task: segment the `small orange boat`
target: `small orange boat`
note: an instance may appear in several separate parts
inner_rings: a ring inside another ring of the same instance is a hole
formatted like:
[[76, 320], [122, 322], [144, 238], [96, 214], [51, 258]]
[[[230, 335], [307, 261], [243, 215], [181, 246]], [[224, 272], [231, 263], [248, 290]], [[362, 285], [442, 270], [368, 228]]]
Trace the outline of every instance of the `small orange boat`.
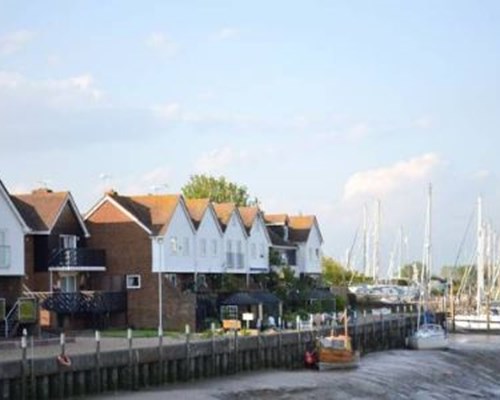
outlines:
[[344, 316], [344, 324], [345, 330], [344, 335], [336, 335], [332, 332], [330, 336], [323, 337], [317, 339], [316, 353], [317, 357], [317, 366], [320, 371], [325, 370], [354, 368], [358, 367], [360, 362], [360, 356], [359, 352], [353, 350], [352, 345], [352, 341], [348, 334], [346, 313]]

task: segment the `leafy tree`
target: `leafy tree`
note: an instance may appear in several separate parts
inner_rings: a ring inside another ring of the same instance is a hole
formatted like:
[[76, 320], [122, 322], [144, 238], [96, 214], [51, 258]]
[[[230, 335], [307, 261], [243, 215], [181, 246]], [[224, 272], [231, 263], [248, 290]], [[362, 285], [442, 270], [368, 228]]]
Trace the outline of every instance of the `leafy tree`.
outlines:
[[330, 257], [322, 257], [322, 279], [324, 283], [330, 286], [340, 286], [346, 284], [349, 280], [350, 276], [348, 271], [337, 261]]
[[186, 198], [207, 198], [216, 203], [233, 202], [237, 206], [246, 206], [257, 202], [256, 198], [251, 202], [247, 187], [229, 181], [223, 176], [217, 178], [207, 175], [201, 174], [191, 176], [187, 184], [186, 184], [180, 189]]

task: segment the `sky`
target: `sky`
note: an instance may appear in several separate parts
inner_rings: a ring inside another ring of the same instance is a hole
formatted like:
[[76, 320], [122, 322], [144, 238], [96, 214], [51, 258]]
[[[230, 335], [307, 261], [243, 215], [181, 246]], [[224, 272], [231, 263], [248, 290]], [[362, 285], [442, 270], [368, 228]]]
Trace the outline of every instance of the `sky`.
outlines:
[[[422, 260], [428, 184], [433, 183], [432, 246], [435, 272], [443, 265], [470, 262], [475, 234], [466, 230], [479, 195], [483, 196], [484, 212], [494, 227], [500, 218], [500, 157], [500, 1], [453, 0], [406, 2], [386, 0], [368, 1], [166, 1], [44, 1], [0, 0], [0, 177], [11, 193], [27, 192], [41, 186], [71, 191], [83, 214], [111, 187], [122, 194], [177, 193], [193, 174], [204, 173], [225, 177], [247, 187], [266, 213], [316, 214], [324, 238], [323, 253], [344, 261], [347, 248], [352, 248], [352, 264], [360, 269], [364, 205], [368, 208], [369, 224], [373, 228], [374, 202], [381, 201], [381, 270], [388, 270], [401, 225], [408, 238], [404, 260]], [[464, 236], [469, 244], [459, 247]]]

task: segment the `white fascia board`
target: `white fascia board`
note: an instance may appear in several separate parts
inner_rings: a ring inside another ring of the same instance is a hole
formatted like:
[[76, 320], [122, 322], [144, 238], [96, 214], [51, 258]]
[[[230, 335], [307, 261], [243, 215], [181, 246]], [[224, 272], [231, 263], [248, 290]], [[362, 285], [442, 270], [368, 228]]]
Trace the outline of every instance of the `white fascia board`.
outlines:
[[13, 202], [9, 194], [6, 190], [7, 190], [1, 181], [0, 182], [0, 192], [3, 196], [8, 206], [12, 211], [15, 217], [18, 221], [22, 229], [25, 234], [30, 233], [31, 233], [31, 229], [26, 223], [21, 215], [19, 211]]
[[59, 219], [67, 203], [68, 204], [69, 203], [72, 208], [83, 231], [86, 238], [90, 237], [90, 234], [87, 229], [81, 215], [78, 210], [77, 206], [70, 192], [69, 191], [66, 199], [61, 206], [55, 218], [54, 219], [53, 224], [50, 228], [50, 232]]

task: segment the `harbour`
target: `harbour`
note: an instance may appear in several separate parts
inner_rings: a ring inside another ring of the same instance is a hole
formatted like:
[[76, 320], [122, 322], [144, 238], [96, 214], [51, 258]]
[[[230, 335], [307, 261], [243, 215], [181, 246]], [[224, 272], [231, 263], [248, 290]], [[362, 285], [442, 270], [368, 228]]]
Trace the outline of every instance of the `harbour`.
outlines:
[[[22, 358], [0, 363], [0, 391], [2, 400], [17, 399], [27, 400], [32, 399], [69, 398], [73, 396], [86, 396], [109, 392], [143, 390], [168, 383], [190, 382], [253, 371], [276, 369], [291, 370], [304, 368], [304, 352], [312, 347], [318, 337], [329, 333], [333, 328], [326, 326], [308, 330], [276, 331], [264, 334], [259, 331], [254, 335], [239, 335], [236, 331], [220, 336], [213, 335], [210, 339], [192, 340], [189, 332], [182, 343], [163, 344], [161, 338], [156, 342], [134, 346], [132, 335], [128, 340], [128, 348], [101, 351], [100, 342], [96, 340], [94, 352], [65, 353], [65, 344], [51, 356], [29, 357], [25, 345], [22, 349]], [[386, 316], [363, 316], [348, 325], [348, 333], [353, 339], [353, 348], [363, 354], [406, 347], [406, 338], [416, 329], [416, 313], [399, 309], [399, 313]], [[70, 360], [66, 363], [60, 362], [58, 354], [66, 354]]]
[[242, 400], [259, 398], [265, 400], [323, 399], [469, 399], [494, 399], [500, 397], [500, 384], [497, 378], [500, 371], [500, 366], [497, 361], [500, 354], [500, 336], [471, 334], [469, 335], [450, 335], [450, 348], [445, 351], [416, 351], [400, 349], [367, 354], [363, 358], [359, 369], [355, 370], [321, 372], [306, 370], [287, 371], [275, 369], [263, 372], [242, 373], [226, 378], [218, 378], [187, 384], [183, 383], [159, 390], [155, 389], [139, 393], [121, 393], [95, 398], [101, 400], [110, 400], [116, 398], [127, 400], [154, 400], [180, 397], [195, 400]]

